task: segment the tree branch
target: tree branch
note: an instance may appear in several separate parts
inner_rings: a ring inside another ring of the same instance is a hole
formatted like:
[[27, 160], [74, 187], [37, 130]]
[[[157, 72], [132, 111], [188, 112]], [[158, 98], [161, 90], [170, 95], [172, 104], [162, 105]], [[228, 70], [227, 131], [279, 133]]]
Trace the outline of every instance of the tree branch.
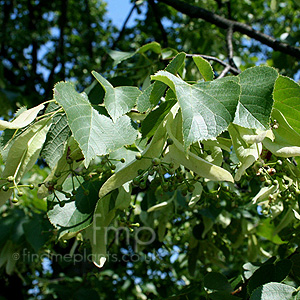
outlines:
[[154, 16], [154, 17], [159, 28], [160, 29], [164, 48], [168, 47], [168, 39], [167, 34], [162, 24], [159, 14], [159, 9], [157, 8], [157, 4], [153, 1], [155, 0], [148, 0], [153, 12]]
[[122, 37], [125, 31], [126, 27], [127, 24], [131, 16], [136, 8], [136, 3], [134, 3], [134, 4], [123, 24], [121, 31], [120, 31], [118, 36], [114, 42], [111, 48], [112, 49], [114, 49]]
[[180, 12], [187, 15], [192, 18], [202, 19], [223, 29], [228, 29], [231, 25], [234, 32], [239, 32], [248, 36], [270, 47], [274, 50], [290, 55], [296, 58], [300, 59], [300, 48], [291, 46], [285, 43], [283, 43], [270, 36], [263, 33], [254, 29], [250, 26], [246, 24], [231, 20], [225, 18], [200, 7], [194, 6], [182, 1], [178, 0], [158, 0], [159, 2], [164, 3], [174, 8]]

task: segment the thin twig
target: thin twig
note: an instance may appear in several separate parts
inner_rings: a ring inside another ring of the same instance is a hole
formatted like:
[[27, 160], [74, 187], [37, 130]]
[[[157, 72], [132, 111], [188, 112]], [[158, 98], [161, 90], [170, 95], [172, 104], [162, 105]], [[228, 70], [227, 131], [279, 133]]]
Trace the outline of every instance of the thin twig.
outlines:
[[227, 67], [232, 74], [237, 75], [241, 73], [241, 71], [234, 67], [233, 67], [227, 63], [223, 61], [222, 60], [212, 56], [197, 54], [186, 54], [187, 57], [200, 56], [205, 59], [207, 60], [214, 61], [220, 64], [226, 68]]
[[217, 76], [218, 80], [220, 78], [226, 77], [225, 76], [229, 71], [230, 73], [231, 66], [226, 66], [218, 77]]
[[[129, 13], [123, 24], [123, 25], [121, 29], [118, 36], [113, 43], [111, 47], [111, 50], [114, 50], [116, 47], [118, 43], [121, 39], [124, 33], [128, 22], [130, 18], [137, 6], [135, 2]], [[102, 57], [101, 62], [101, 66], [103, 66], [107, 60], [109, 56], [108, 53], [105, 53]]]
[[233, 59], [233, 53], [234, 55], [233, 48], [233, 41], [232, 43], [233, 37], [233, 27], [231, 26], [229, 26], [227, 30], [226, 40], [228, 51], [228, 59], [230, 66], [234, 67], [234, 68], [238, 69]]

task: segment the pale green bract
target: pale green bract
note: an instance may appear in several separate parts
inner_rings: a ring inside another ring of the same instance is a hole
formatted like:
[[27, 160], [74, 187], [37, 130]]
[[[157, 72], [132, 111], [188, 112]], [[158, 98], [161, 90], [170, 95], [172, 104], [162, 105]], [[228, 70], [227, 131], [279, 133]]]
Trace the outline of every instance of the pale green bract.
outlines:
[[[36, 162], [39, 156], [42, 147], [46, 138], [47, 133], [49, 129], [50, 123], [50, 119], [42, 119], [31, 126], [14, 140], [13, 144], [8, 153], [5, 163], [5, 167], [1, 175], [2, 178], [6, 178], [12, 175], [16, 184], [20, 182], [21, 178], [31, 169]], [[12, 190], [6, 192], [1, 189], [0, 192], [0, 207], [11, 196]], [[5, 180], [0, 180], [0, 184], [4, 184]]]
[[0, 130], [9, 129], [19, 129], [25, 127], [34, 121], [40, 111], [44, 108], [44, 104], [41, 104], [37, 106], [30, 109], [26, 110], [19, 115], [16, 119], [11, 122], [3, 121], [5, 120], [0, 120]]
[[[99, 192], [99, 196], [100, 200], [106, 195], [113, 190], [120, 187], [127, 182], [130, 181], [137, 176], [137, 169], [147, 169], [151, 164], [151, 160], [145, 159], [140, 160], [134, 160], [114, 174], [104, 183]], [[164, 124], [162, 123], [157, 130], [151, 141], [144, 151], [143, 150], [142, 156], [154, 158], [159, 156], [162, 150], [165, 143], [165, 139], [166, 131]]]
[[[246, 170], [249, 167], [258, 159], [261, 153], [262, 149], [262, 143], [256, 143], [248, 144], [242, 137], [240, 131], [241, 131], [245, 134], [246, 129], [234, 124], [232, 124], [228, 127], [228, 131], [232, 139], [233, 147], [238, 158], [241, 163], [235, 175], [234, 180], [239, 181]], [[248, 129], [250, 135], [252, 132], [252, 130]]]
[[263, 141], [264, 146], [269, 150], [276, 155], [280, 157], [285, 157], [300, 156], [300, 136], [289, 124], [283, 115], [278, 109], [274, 108], [272, 113], [272, 117], [276, 120], [278, 128], [272, 130], [275, 138], [273, 140], [267, 137]]
[[[107, 235], [110, 228], [109, 226], [116, 215], [118, 210], [122, 210], [126, 209], [130, 205], [131, 197], [131, 186], [127, 183], [119, 187], [118, 194], [115, 200], [111, 194], [107, 195], [98, 201], [94, 214], [93, 219], [93, 224], [85, 230], [85, 234], [90, 240], [92, 248], [92, 256], [94, 264], [99, 268], [103, 267], [103, 266], [107, 259]], [[115, 204], [112, 206], [112, 202]]]
[[180, 164], [191, 170], [200, 176], [211, 180], [218, 181], [226, 181], [233, 182], [233, 178], [231, 174], [226, 170], [205, 160], [193, 153], [189, 151], [185, 151], [184, 147], [179, 141], [173, 132], [172, 128], [178, 128], [173, 121], [176, 118], [177, 110], [179, 108], [173, 107], [170, 113], [169, 113], [166, 125], [167, 132], [170, 137], [173, 141], [173, 145], [169, 145], [169, 151], [168, 153], [171, 161], [175, 163]]

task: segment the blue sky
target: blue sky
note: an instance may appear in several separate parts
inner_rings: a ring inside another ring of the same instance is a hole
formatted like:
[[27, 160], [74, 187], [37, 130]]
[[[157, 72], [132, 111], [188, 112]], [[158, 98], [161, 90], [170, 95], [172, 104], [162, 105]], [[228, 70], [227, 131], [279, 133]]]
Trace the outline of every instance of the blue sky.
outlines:
[[[107, 17], [111, 19], [113, 22], [113, 24], [119, 28], [121, 28], [131, 9], [133, 5], [134, 4], [129, 1], [131, 0], [106, 0], [107, 4]], [[134, 12], [130, 19], [128, 23], [129, 26], [133, 26], [134, 22], [138, 15], [135, 10]]]

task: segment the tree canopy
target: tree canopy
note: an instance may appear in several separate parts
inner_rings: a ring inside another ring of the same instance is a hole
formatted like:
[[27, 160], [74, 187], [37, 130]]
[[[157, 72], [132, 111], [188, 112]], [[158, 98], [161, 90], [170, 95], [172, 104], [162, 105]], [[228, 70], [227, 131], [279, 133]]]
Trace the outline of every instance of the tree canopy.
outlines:
[[[117, 29], [106, 16], [106, 2], [97, 0], [25, 1], [1, 1], [1, 44], [0, 101], [2, 108], [0, 127], [1, 174], [0, 179], [0, 299], [184, 299], [265, 300], [299, 299], [299, 271], [300, 169], [300, 142], [299, 31], [300, 1], [168, 0], [134, 0], [121, 29]], [[133, 27], [127, 25], [135, 10], [140, 14]]]

